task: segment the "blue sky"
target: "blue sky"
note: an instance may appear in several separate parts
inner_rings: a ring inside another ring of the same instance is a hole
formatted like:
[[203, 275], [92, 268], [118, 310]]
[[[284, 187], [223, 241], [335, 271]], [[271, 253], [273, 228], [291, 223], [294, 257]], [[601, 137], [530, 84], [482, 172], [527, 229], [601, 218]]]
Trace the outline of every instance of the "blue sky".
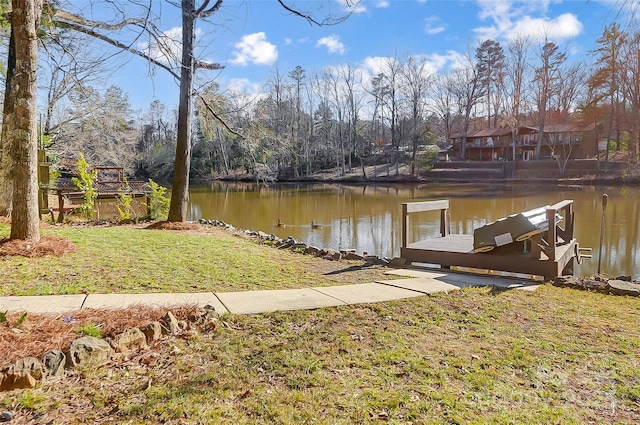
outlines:
[[[541, 40], [545, 37], [556, 42], [574, 59], [589, 59], [589, 52], [605, 26], [616, 19], [624, 26], [632, 10], [638, 10], [640, 0], [466, 0], [458, 1], [414, 0], [363, 0], [349, 10], [350, 0], [289, 1], [291, 5], [313, 13], [319, 20], [329, 14], [341, 16], [350, 11], [348, 19], [338, 25], [318, 27], [288, 13], [274, 0], [225, 0], [220, 11], [206, 22], [200, 21], [197, 27], [198, 54], [201, 59], [219, 63], [226, 67], [221, 71], [198, 71], [198, 84], [215, 79], [222, 88], [231, 88], [251, 94], [260, 90], [277, 69], [284, 76], [299, 64], [308, 72], [322, 72], [324, 67], [347, 63], [373, 76], [386, 56], [424, 55], [431, 64], [434, 72], [446, 72], [485, 39], [490, 38], [504, 43], [513, 38], [524, 35]], [[119, 85], [128, 93], [133, 109], [145, 109], [156, 98], [173, 108], [177, 106], [178, 86], [162, 69], [150, 75], [148, 66], [141, 59], [129, 59], [116, 70], [105, 83]], [[160, 28], [170, 38], [180, 38], [180, 11], [166, 1], [154, 1], [156, 15], [161, 16]], [[154, 53], [154, 46], [137, 40], [137, 47]], [[177, 42], [172, 48], [179, 50]]]

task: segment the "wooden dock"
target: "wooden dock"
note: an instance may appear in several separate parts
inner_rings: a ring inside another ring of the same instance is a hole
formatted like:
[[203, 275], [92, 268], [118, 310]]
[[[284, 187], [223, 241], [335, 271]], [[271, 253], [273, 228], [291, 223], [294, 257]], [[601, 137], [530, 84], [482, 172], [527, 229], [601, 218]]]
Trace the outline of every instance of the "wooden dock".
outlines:
[[[94, 167], [98, 171], [97, 180], [93, 183], [97, 193], [96, 200], [116, 201], [123, 193], [129, 194], [134, 198], [144, 198], [144, 204], [146, 205], [147, 215], [149, 215], [149, 207], [148, 190], [146, 186], [147, 182], [143, 181], [124, 180], [124, 171], [122, 167]], [[84, 193], [78, 190], [75, 184], [69, 181], [64, 182], [57, 182], [56, 186], [47, 187], [47, 191], [53, 193], [57, 196], [57, 206], [45, 209], [41, 209], [41, 211], [50, 213], [52, 221], [54, 221], [53, 213], [57, 211], [58, 215], [56, 222], [63, 223], [65, 215], [74, 211], [80, 207], [84, 201]]]
[[[500, 246], [486, 253], [474, 252], [474, 235], [449, 234], [448, 211], [450, 203], [446, 200], [433, 201], [408, 203], [402, 203], [402, 234], [401, 257], [411, 262], [434, 264], [446, 268], [455, 266], [540, 276], [549, 279], [572, 272], [575, 260], [580, 261], [580, 249], [577, 242], [573, 236], [574, 216], [572, 200], [565, 200], [546, 208], [546, 215], [550, 224], [547, 230], [523, 241], [518, 241]], [[410, 214], [419, 212], [440, 210], [440, 237], [409, 243]], [[563, 219], [561, 223], [556, 223], [556, 214], [560, 214]]]

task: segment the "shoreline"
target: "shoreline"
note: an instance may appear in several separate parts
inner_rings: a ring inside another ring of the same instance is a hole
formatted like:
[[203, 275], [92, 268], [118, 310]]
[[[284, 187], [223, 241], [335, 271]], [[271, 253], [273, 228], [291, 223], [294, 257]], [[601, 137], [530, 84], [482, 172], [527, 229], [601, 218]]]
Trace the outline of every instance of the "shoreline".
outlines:
[[580, 167], [571, 174], [568, 167], [566, 176], [562, 178], [554, 167], [549, 167], [549, 161], [542, 161], [533, 168], [528, 163], [529, 171], [519, 176], [505, 176], [510, 171], [501, 167], [502, 163], [471, 161], [451, 161], [437, 164], [428, 171], [422, 171], [417, 175], [412, 175], [410, 163], [369, 165], [364, 168], [354, 167], [343, 174], [339, 168], [334, 168], [318, 171], [306, 176], [251, 175], [243, 170], [233, 170], [227, 175], [218, 174], [206, 179], [193, 180], [196, 184], [216, 181], [258, 183], [256, 184], [285, 183], [374, 184], [378, 183], [391, 184], [482, 183], [495, 184], [506, 184], [537, 183], [559, 185], [610, 185], [615, 186], [640, 185], [640, 166], [624, 162], [611, 162], [607, 172], [582, 167], [579, 162], [567, 164]]
[[264, 184], [309, 183], [354, 184], [427, 184], [450, 183], [475, 184], [510, 184], [531, 183], [555, 185], [575, 185], [588, 186], [592, 185], [629, 186], [640, 185], [640, 176], [625, 177], [619, 173], [614, 176], [595, 176], [591, 175], [582, 177], [554, 178], [506, 178], [502, 179], [436, 178], [418, 177], [407, 174], [401, 174], [390, 176], [378, 176], [366, 179], [361, 176], [326, 177], [318, 176], [307, 176], [296, 179], [291, 178], [260, 180], [245, 175], [239, 176], [223, 176], [202, 180], [193, 181], [193, 183], [226, 182], [236, 182]]

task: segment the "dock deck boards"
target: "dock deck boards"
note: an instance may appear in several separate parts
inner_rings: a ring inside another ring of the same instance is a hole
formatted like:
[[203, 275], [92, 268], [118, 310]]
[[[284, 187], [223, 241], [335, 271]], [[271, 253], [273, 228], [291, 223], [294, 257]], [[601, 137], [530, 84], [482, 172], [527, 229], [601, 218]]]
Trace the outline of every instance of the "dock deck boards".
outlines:
[[[550, 216], [554, 217], [556, 210], [566, 209], [567, 230], [554, 226], [547, 233], [534, 236], [533, 238], [499, 247], [487, 252], [474, 252], [474, 235], [448, 233], [446, 225], [441, 227], [443, 236], [407, 243], [408, 213], [430, 209], [441, 209], [441, 222], [446, 222], [446, 210], [449, 204], [441, 201], [408, 204], [403, 206], [403, 244], [400, 250], [401, 256], [409, 261], [439, 265], [446, 268], [456, 266], [542, 276], [547, 279], [562, 275], [565, 269], [570, 269], [577, 255], [578, 247], [577, 242], [573, 237], [573, 213], [571, 209], [571, 201], [563, 201], [549, 209]], [[554, 242], [550, 247], [540, 248], [546, 244], [542, 237]]]
[[415, 242], [401, 248], [401, 257], [413, 262], [435, 264], [445, 267], [458, 266], [517, 273], [522, 273], [542, 276], [549, 278], [562, 274], [563, 269], [574, 256], [576, 248], [576, 241], [572, 240], [562, 245], [557, 246], [555, 251], [556, 259], [550, 259], [542, 251], [537, 257], [531, 253], [523, 253], [516, 250], [501, 247], [487, 253], [473, 253], [473, 235], [467, 235], [451, 234], [446, 236]]

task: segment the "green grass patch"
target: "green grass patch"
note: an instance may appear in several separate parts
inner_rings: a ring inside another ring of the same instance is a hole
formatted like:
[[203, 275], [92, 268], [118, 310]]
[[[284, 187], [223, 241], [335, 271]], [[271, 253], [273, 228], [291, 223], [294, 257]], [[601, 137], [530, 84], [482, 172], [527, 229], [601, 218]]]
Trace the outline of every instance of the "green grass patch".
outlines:
[[[0, 295], [25, 295], [103, 293], [192, 292], [298, 288], [313, 285], [325, 285], [333, 282], [320, 272], [311, 271], [315, 259], [283, 250], [267, 249], [251, 240], [238, 237], [221, 230], [201, 232], [153, 230], [124, 226], [112, 227], [62, 226], [42, 230], [42, 233], [65, 237], [78, 247], [77, 252], [58, 257], [27, 258], [12, 256], [0, 257]], [[9, 235], [9, 227], [0, 223], [0, 238]]]

